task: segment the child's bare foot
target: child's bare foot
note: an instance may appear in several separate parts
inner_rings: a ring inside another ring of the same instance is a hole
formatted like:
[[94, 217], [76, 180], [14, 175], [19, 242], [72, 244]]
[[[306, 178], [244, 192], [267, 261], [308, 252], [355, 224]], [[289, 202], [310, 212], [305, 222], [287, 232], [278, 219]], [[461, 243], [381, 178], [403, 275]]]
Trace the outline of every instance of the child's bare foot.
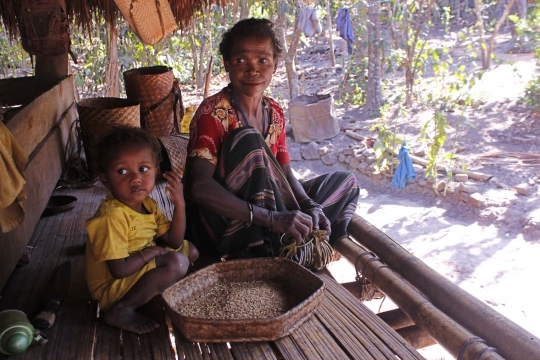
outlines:
[[127, 307], [121, 304], [115, 304], [110, 310], [106, 312], [104, 319], [107, 324], [121, 329], [139, 334], [147, 333], [159, 327], [159, 324], [148, 318], [135, 312], [135, 309]]

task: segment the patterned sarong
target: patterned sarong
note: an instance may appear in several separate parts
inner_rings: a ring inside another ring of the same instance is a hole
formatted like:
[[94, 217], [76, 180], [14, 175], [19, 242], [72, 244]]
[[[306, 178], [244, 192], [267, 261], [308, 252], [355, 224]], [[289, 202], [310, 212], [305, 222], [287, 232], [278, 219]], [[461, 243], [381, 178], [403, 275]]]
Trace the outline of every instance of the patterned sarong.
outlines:
[[[250, 202], [257, 206], [276, 211], [301, 210], [291, 188], [279, 164], [258, 131], [251, 127], [243, 127], [230, 132], [222, 148], [214, 177], [223, 187], [239, 198]], [[192, 203], [188, 203], [187, 210], [188, 227], [186, 237], [194, 243], [200, 251], [218, 256], [241, 256], [248, 248], [265, 243], [269, 244], [269, 256], [279, 251], [281, 234], [273, 233], [268, 229], [254, 224], [246, 229], [244, 222], [214, 214]], [[347, 227], [355, 211], [359, 195], [359, 185], [354, 175], [349, 172], [336, 171], [301, 183], [309, 197], [321, 205], [325, 214], [331, 223], [332, 232], [330, 238], [330, 244], [347, 235]]]

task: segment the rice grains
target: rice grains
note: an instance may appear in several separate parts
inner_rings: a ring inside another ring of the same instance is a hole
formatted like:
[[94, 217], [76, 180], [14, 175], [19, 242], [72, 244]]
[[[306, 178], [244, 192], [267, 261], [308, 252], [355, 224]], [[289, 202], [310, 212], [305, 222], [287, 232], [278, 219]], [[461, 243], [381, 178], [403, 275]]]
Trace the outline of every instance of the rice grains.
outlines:
[[247, 282], [240, 282], [218, 283], [203, 295], [194, 298], [188, 303], [178, 303], [176, 309], [182, 316], [210, 319], [258, 319], [275, 317], [284, 313], [298, 304], [298, 299], [281, 285], [276, 282], [256, 281], [251, 281]]

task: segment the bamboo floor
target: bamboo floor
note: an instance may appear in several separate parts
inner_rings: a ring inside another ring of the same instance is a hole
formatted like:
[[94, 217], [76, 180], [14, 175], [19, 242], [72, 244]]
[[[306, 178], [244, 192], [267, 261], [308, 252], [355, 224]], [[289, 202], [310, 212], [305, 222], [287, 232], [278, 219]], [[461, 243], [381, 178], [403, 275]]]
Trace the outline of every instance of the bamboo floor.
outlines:
[[[84, 257], [86, 238], [84, 223], [93, 213], [107, 191], [100, 184], [92, 188], [79, 190], [56, 190], [54, 194], [68, 194], [78, 197], [77, 206], [71, 211], [41, 218], [29, 243], [36, 247], [31, 254], [31, 262], [26, 266], [15, 269], [1, 293], [0, 310], [17, 309], [30, 313], [36, 309], [56, 266], [70, 259], [72, 264], [72, 274], [69, 283], [65, 284], [67, 291], [63, 307], [54, 325], [44, 332], [49, 340], [47, 344], [31, 346], [25, 353], [8, 358], [14, 360], [59, 359], [93, 359], [97, 360], [116, 359], [193, 359], [202, 360], [225, 359], [397, 359], [422, 359], [421, 355], [398, 334], [340, 285], [328, 274], [323, 272], [318, 274], [326, 283], [325, 298], [321, 307], [302, 325], [290, 335], [273, 342], [212, 344], [189, 342], [167, 319], [160, 299], [156, 298], [141, 308], [140, 312], [159, 322], [161, 327], [148, 334], [138, 335], [116, 329], [105, 324], [99, 316], [96, 302], [92, 300], [86, 287]], [[163, 193], [163, 183], [158, 185], [152, 195], [166, 214], [171, 214], [171, 207]], [[3, 354], [0, 359], [8, 359]]]

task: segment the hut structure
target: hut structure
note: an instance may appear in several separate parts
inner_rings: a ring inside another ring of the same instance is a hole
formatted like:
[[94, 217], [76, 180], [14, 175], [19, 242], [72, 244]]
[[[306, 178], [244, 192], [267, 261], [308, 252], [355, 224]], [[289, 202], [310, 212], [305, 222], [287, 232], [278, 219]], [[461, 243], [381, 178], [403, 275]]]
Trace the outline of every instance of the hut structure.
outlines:
[[[77, 118], [77, 92], [72, 75], [68, 71], [68, 50], [58, 54], [37, 54], [35, 60], [35, 76], [0, 80], [0, 104], [8, 111], [3, 114], [3, 123], [19, 144], [27, 161], [23, 168], [26, 178], [25, 218], [22, 223], [10, 231], [0, 233], [1, 250], [0, 255], [0, 310], [14, 308], [30, 312], [40, 304], [40, 295], [47, 290], [56, 267], [65, 260], [72, 260], [71, 278], [65, 277], [53, 284], [65, 294], [62, 311], [53, 327], [48, 331], [49, 343], [31, 348], [16, 357], [22, 359], [105, 359], [114, 358], [171, 359], [176, 358], [199, 359], [416, 359], [423, 358], [414, 349], [437, 342], [458, 359], [540, 359], [540, 340], [432, 270], [362, 218], [356, 216], [349, 227], [350, 238], [339, 241], [335, 249], [356, 266], [360, 281], [350, 284], [340, 285], [323, 271], [317, 275], [326, 282], [325, 300], [312, 317], [290, 334], [275, 341], [220, 344], [189, 342], [175, 329], [163, 314], [163, 305], [156, 299], [142, 309], [160, 321], [159, 329], [141, 337], [109, 327], [96, 317], [97, 305], [90, 298], [84, 279], [84, 220], [92, 214], [96, 204], [105, 194], [101, 188], [70, 191], [79, 197], [78, 210], [39, 219], [62, 173], [67, 142], [73, 141], [72, 124]], [[88, 32], [100, 17], [113, 24], [119, 14], [114, 2], [110, 0], [65, 0], [64, 7], [68, 21], [73, 21], [82, 32]], [[22, 23], [21, 4], [56, 2], [45, 0], [2, 0], [0, 4], [0, 17], [3, 26], [13, 38], [19, 36]], [[392, 299], [400, 308], [390, 313], [375, 315], [366, 308], [359, 299], [366, 296], [367, 285], [374, 285]], [[181, 28], [187, 28], [195, 13], [212, 1], [184, 0], [169, 0], [175, 18]], [[37, 245], [32, 263], [22, 271], [12, 271], [31, 238]], [[166, 211], [168, 205], [158, 196], [158, 200]]]

